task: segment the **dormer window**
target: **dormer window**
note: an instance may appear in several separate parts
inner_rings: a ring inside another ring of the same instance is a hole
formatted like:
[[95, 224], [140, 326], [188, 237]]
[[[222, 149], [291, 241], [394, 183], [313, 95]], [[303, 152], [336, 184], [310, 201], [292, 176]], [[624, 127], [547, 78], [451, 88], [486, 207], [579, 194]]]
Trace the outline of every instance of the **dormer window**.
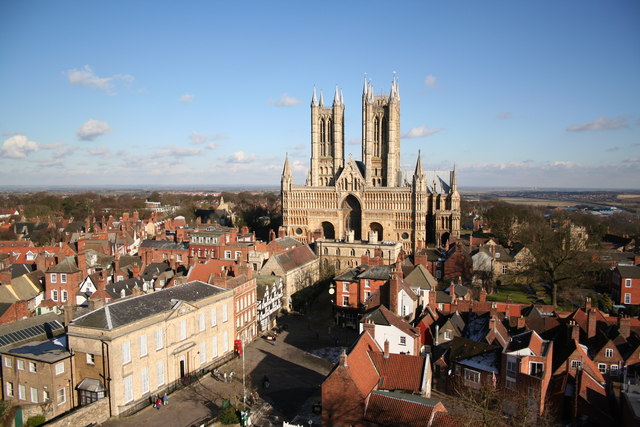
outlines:
[[28, 251], [26, 254], [26, 259], [27, 261], [31, 261], [35, 259], [35, 253]]
[[605, 351], [605, 357], [610, 358], [614, 357], [613, 356], [613, 349], [611, 348], [606, 348]]

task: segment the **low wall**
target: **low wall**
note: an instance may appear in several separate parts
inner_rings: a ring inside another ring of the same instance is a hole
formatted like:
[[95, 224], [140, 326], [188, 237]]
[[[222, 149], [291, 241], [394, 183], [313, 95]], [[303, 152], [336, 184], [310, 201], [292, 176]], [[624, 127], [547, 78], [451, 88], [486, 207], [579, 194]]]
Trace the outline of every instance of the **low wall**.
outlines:
[[62, 416], [56, 418], [45, 424], [48, 427], [78, 427], [90, 425], [92, 423], [100, 424], [109, 418], [109, 399], [106, 397], [88, 405], [80, 407]]

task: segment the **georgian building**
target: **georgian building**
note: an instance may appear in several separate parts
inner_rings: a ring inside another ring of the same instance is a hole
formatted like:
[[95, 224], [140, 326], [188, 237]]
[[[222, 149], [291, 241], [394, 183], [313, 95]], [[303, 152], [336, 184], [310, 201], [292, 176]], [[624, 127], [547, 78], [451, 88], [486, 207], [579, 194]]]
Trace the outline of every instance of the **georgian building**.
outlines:
[[308, 244], [318, 234], [328, 240], [343, 239], [352, 231], [354, 240], [366, 240], [370, 231], [377, 232], [377, 240], [402, 241], [405, 251], [415, 251], [429, 244], [444, 245], [451, 239], [460, 237], [460, 197], [457, 187], [455, 170], [449, 172], [423, 171], [419, 153], [413, 177], [406, 180], [400, 166], [400, 98], [398, 84], [394, 77], [389, 94], [374, 94], [373, 86], [365, 80], [362, 98], [362, 158], [358, 161], [350, 158], [345, 162], [344, 141], [344, 99], [337, 87], [332, 106], [325, 106], [322, 93], [318, 102], [315, 89], [311, 103], [311, 165], [305, 186], [294, 185], [288, 157], [285, 161], [281, 182], [283, 218], [282, 232]]

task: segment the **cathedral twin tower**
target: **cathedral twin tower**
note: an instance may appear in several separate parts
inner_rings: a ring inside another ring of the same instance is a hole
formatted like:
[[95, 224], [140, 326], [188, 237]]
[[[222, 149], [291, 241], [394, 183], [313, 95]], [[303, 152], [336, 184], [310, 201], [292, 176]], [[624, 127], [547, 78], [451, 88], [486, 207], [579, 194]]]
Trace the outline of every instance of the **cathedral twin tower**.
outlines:
[[344, 147], [344, 97], [336, 88], [332, 106], [325, 106], [322, 94], [318, 98], [314, 87], [311, 105], [311, 163], [306, 185], [295, 186], [287, 157], [281, 180], [283, 219], [282, 232], [308, 243], [314, 239], [348, 239], [376, 241], [390, 240], [402, 241], [405, 251], [411, 252], [430, 245], [445, 245], [447, 241], [460, 236], [460, 197], [457, 189], [455, 172], [423, 171], [419, 154], [411, 183], [406, 180], [400, 166], [400, 98], [397, 80], [393, 78], [390, 94], [375, 94], [372, 85], [365, 80], [362, 97], [362, 161], [355, 161], [349, 157], [345, 164]]

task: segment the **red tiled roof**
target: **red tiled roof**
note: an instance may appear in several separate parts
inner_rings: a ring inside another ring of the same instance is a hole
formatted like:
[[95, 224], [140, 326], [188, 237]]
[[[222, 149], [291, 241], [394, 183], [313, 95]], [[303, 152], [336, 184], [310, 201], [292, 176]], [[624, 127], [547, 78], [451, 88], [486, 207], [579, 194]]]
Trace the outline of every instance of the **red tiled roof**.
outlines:
[[361, 392], [363, 396], [367, 396], [378, 382], [379, 376], [368, 354], [370, 351], [382, 351], [378, 345], [368, 332], [364, 332], [353, 347], [347, 357], [348, 370], [355, 384]]
[[395, 354], [388, 354], [386, 358], [383, 353], [377, 352], [370, 352], [369, 355], [383, 381], [378, 388], [386, 390], [405, 390], [416, 393], [420, 392], [426, 357], [420, 356], [405, 355]]
[[219, 276], [224, 271], [224, 267], [230, 267], [236, 263], [232, 260], [211, 260], [204, 264], [197, 264], [189, 271], [188, 278], [189, 281], [201, 281], [205, 283], [209, 283], [209, 280], [212, 275]]
[[364, 418], [365, 420], [375, 423], [375, 425], [390, 426], [423, 427], [427, 425], [434, 411], [446, 411], [443, 405], [439, 402], [430, 399], [407, 395], [394, 393], [378, 392], [373, 392], [369, 398]]
[[280, 254], [275, 255], [277, 261], [286, 273], [287, 272], [307, 264], [315, 260], [316, 256], [307, 245], [302, 245]]

